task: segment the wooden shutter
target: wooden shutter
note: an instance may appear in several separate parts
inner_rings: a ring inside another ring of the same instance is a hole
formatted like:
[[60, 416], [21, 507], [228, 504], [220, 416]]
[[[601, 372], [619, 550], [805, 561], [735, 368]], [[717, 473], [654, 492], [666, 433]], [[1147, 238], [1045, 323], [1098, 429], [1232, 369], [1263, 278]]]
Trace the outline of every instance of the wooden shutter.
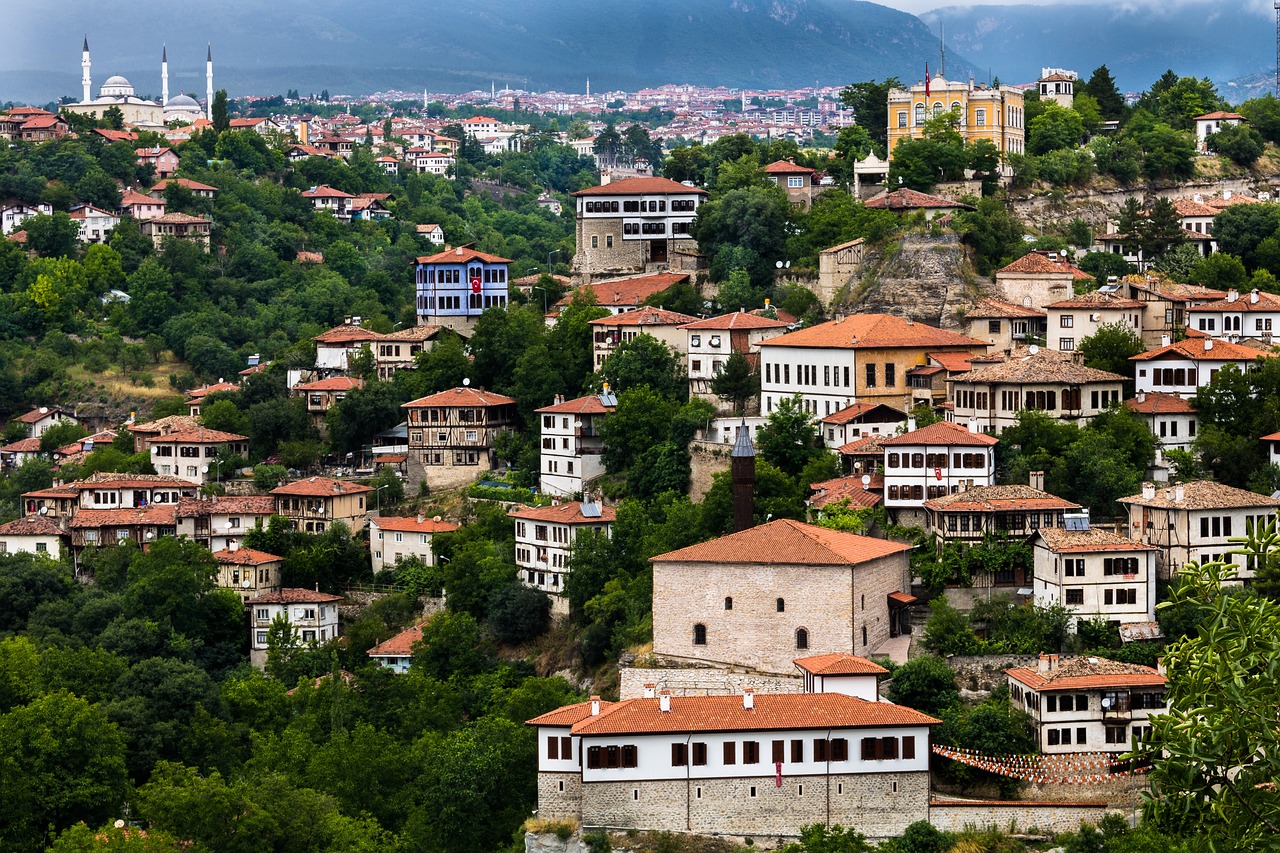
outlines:
[[880, 739], [881, 747], [879, 757], [886, 760], [896, 759], [898, 756], [897, 739], [893, 737], [884, 737]]
[[824, 739], [814, 739], [814, 761], [823, 762], [827, 761], [828, 751], [828, 741]]
[[[729, 741], [723, 744], [723, 763], [726, 765], [732, 765], [736, 763], [736, 742]], [[744, 751], [744, 759], [745, 757], [745, 749]]]
[[847, 739], [841, 738], [831, 739], [831, 761], [848, 761], [848, 743]]
[[915, 736], [906, 736], [902, 738], [902, 759], [915, 759]]
[[861, 760], [866, 761], [876, 760], [877, 756], [878, 739], [871, 737], [865, 737], [861, 739]]
[[637, 767], [638, 759], [638, 751], [636, 745], [624, 745], [621, 749], [622, 768], [633, 768]]
[[772, 760], [775, 764], [784, 761], [784, 741], [780, 740], [772, 740]]
[[707, 764], [707, 747], [706, 743], [700, 743], [696, 742], [692, 744], [692, 764], [695, 766], [703, 766]]
[[685, 766], [687, 763], [687, 744], [678, 742], [671, 744], [672, 766]]
[[802, 763], [804, 760], [804, 741], [800, 739], [793, 739], [791, 742], [791, 761], [794, 763]]
[[573, 754], [572, 737], [560, 737], [560, 754], [562, 760], [572, 760]]
[[553, 760], [559, 760], [559, 737], [552, 736], [547, 738], [547, 758]]
[[587, 765], [589, 769], [598, 769], [603, 766], [602, 757], [602, 748], [598, 746], [593, 746], [588, 748], [587, 755]]

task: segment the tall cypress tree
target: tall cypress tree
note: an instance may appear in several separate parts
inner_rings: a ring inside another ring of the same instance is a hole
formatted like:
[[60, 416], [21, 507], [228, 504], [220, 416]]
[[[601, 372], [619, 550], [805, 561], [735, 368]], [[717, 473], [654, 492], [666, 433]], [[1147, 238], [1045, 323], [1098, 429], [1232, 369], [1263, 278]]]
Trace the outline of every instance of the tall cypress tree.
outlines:
[[1119, 90], [1111, 73], [1105, 64], [1095, 69], [1083, 90], [1097, 100], [1101, 114], [1106, 120], [1117, 120], [1123, 117], [1125, 104], [1123, 95]]

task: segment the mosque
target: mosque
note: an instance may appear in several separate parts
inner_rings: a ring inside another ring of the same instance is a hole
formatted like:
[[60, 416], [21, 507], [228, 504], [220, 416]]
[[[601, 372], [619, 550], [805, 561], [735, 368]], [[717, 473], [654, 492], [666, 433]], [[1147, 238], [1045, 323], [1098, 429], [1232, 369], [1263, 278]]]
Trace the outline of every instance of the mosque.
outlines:
[[63, 111], [101, 118], [107, 109], [115, 107], [120, 110], [127, 125], [147, 129], [162, 129], [166, 123], [175, 120], [191, 124], [201, 117], [212, 118], [212, 104], [214, 99], [213, 76], [213, 64], [210, 46], [206, 60], [206, 79], [207, 113], [196, 99], [184, 93], [169, 98], [167, 48], [162, 48], [161, 72], [162, 90], [160, 103], [136, 97], [134, 86], [125, 78], [117, 75], [109, 77], [102, 86], [96, 99], [92, 98], [91, 66], [90, 53], [86, 35], [82, 51], [82, 101], [62, 106]]

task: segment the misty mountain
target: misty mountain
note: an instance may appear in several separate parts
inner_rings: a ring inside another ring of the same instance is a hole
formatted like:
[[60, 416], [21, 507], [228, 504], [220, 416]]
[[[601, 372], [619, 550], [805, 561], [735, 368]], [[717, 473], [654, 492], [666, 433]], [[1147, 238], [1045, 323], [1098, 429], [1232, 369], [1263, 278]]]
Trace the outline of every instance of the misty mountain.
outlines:
[[1241, 100], [1254, 94], [1235, 92], [1228, 82], [1260, 73], [1271, 74], [1275, 66], [1274, 20], [1237, 3], [1182, 4], [1153, 2], [1042, 6], [1027, 5], [948, 7], [920, 15], [935, 33], [942, 24], [948, 52], [955, 50], [984, 70], [990, 65], [1005, 83], [1024, 83], [1036, 80], [1042, 67], [1057, 67], [1075, 70], [1085, 79], [1098, 66], [1106, 63], [1123, 91], [1143, 91], [1168, 68], [1183, 76], [1210, 77], [1229, 100]]
[[[835, 85], [893, 75], [912, 81], [921, 79], [926, 61], [936, 67], [939, 41], [918, 18], [877, 4], [855, 0], [654, 0], [630, 4], [615, 0], [463, 0], [457, 3], [316, 0], [263, 3], [251, 0], [196, 4], [133, 0], [107, 16], [90, 0], [37, 4], [28, 0], [28, 8], [6, 11], [9, 36], [0, 59], [0, 98], [46, 101], [60, 95], [78, 95], [81, 36], [88, 25], [95, 89], [110, 73], [127, 75], [140, 92], [158, 92], [160, 46], [167, 42], [172, 91], [182, 88], [203, 94], [205, 44], [212, 41], [217, 86], [233, 95], [282, 93], [287, 89], [356, 93], [386, 89], [454, 91], [508, 84], [517, 89], [582, 91], [589, 77], [594, 91], [636, 88], [670, 82], [757, 87]], [[956, 51], [947, 68], [966, 75], [970, 68]]]

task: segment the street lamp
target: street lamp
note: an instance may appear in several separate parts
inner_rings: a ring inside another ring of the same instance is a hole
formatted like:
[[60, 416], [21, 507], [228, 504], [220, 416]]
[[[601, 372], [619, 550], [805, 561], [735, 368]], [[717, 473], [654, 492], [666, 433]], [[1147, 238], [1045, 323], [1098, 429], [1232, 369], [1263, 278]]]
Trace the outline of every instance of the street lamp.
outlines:
[[389, 487], [389, 483], [381, 485], [375, 488], [375, 494], [377, 502], [377, 509], [379, 516], [381, 511], [380, 494], [381, 491]]
[[548, 313], [547, 300], [547, 296], [548, 288], [540, 285], [533, 285], [530, 290], [539, 290], [543, 292], [544, 312], [544, 316]]
[[561, 250], [553, 250], [548, 253], [547, 260], [547, 271], [549, 275], [554, 274], [551, 259], [553, 255], [559, 255]]

